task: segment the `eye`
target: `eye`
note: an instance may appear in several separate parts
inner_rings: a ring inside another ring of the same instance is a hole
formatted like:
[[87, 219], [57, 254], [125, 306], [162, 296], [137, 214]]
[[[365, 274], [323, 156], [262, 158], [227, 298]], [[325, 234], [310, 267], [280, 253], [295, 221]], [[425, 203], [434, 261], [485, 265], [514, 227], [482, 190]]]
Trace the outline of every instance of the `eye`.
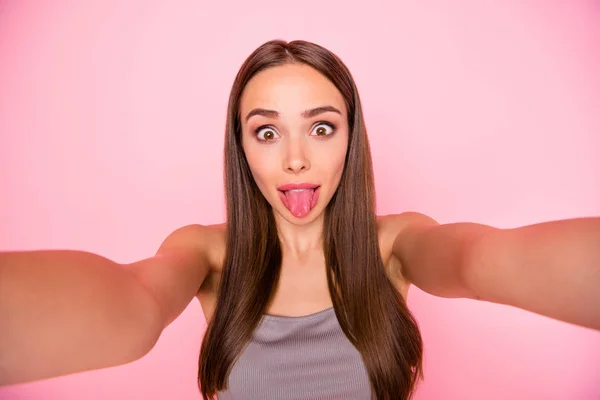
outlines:
[[265, 141], [269, 141], [275, 139], [278, 135], [272, 127], [267, 126], [263, 126], [256, 129], [255, 133], [259, 140]]
[[330, 135], [335, 131], [335, 127], [330, 123], [324, 122], [319, 122], [315, 127], [311, 133], [317, 136], [325, 136]]

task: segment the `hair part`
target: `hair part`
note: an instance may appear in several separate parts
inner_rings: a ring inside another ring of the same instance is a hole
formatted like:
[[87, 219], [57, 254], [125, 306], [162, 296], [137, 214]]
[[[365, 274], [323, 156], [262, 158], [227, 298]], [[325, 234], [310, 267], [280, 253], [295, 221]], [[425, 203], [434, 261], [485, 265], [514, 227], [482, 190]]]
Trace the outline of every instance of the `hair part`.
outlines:
[[199, 361], [199, 385], [204, 400], [225, 389], [229, 372], [267, 309], [280, 275], [282, 254], [273, 211], [254, 181], [242, 147], [240, 111], [240, 100], [244, 89], [251, 78], [263, 70], [288, 63], [300, 63], [312, 67], [330, 80], [343, 96], [348, 114], [349, 137], [344, 169], [338, 188], [325, 210], [324, 245], [328, 285], [337, 318], [345, 335], [361, 354], [369, 377], [374, 397], [378, 399], [409, 399], [422, 375], [422, 339], [417, 325], [404, 300], [387, 277], [380, 253], [377, 232], [374, 181], [371, 154], [358, 91], [349, 70], [337, 56], [321, 46], [309, 42], [273, 40], [261, 45], [246, 59], [235, 78], [229, 99], [226, 124], [224, 164], [227, 217], [227, 247], [215, 310], [203, 339]]

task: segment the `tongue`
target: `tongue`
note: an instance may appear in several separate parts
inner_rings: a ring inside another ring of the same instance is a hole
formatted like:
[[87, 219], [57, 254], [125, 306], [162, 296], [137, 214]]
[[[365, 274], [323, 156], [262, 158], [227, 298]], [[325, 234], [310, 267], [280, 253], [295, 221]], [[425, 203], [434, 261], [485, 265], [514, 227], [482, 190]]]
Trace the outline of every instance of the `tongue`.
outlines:
[[285, 192], [287, 207], [294, 216], [300, 218], [306, 216], [310, 211], [314, 193], [314, 190], [306, 189], [307, 190], [291, 191], [287, 191]]

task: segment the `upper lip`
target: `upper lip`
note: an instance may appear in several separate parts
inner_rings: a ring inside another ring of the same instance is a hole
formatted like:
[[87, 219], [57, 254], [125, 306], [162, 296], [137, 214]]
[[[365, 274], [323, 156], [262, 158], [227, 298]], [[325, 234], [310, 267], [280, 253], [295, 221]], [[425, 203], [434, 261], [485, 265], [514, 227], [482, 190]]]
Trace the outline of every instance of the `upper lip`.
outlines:
[[280, 191], [296, 190], [305, 189], [315, 189], [319, 187], [319, 185], [310, 183], [292, 183], [284, 185], [278, 187], [279, 192]]

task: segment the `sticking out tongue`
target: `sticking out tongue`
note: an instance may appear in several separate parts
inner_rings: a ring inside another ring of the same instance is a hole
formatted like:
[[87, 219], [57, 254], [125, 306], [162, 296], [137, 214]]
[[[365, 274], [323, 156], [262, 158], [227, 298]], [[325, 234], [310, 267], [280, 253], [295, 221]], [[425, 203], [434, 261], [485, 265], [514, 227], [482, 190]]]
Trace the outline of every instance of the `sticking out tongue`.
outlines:
[[307, 215], [314, 206], [316, 202], [315, 189], [303, 189], [301, 190], [289, 190], [284, 192], [280, 192], [282, 197], [283, 202], [293, 215], [298, 218], [301, 218]]

